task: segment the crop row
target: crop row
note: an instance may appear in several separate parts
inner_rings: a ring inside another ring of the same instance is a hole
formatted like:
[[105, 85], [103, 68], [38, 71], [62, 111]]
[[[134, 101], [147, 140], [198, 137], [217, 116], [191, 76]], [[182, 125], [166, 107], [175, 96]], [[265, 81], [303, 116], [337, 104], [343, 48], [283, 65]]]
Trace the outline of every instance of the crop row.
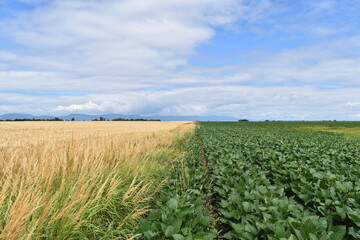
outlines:
[[155, 240], [162, 239], [187, 240], [209, 240], [214, 239], [216, 235], [216, 231], [211, 227], [213, 220], [208, 211], [204, 205], [206, 199], [210, 188], [206, 165], [201, 161], [202, 153], [201, 141], [196, 133], [189, 143], [187, 147], [185, 156], [180, 160], [175, 162], [174, 168], [169, 177], [165, 182], [160, 195], [154, 203], [153, 208], [145, 219], [142, 220], [137, 239]]
[[344, 139], [338, 134], [299, 131], [292, 129], [284, 130], [279, 127], [268, 127], [264, 128], [247, 124], [231, 123], [202, 123], [200, 134], [203, 140], [214, 185], [214, 193], [218, 198], [218, 210], [223, 227], [224, 237], [228, 239], [345, 239], [360, 239], [360, 180], [360, 146], [358, 142]]

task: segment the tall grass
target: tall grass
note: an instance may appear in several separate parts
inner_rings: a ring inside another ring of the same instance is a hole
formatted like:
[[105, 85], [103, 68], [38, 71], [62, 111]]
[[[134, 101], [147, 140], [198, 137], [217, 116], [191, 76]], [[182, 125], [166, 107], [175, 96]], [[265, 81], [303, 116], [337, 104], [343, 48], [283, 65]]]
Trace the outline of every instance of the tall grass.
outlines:
[[193, 124], [182, 125], [172, 130], [157, 131], [152, 133], [118, 134], [101, 135], [93, 134], [78, 136], [67, 133], [69, 137], [53, 138], [49, 141], [37, 141], [33, 143], [27, 140], [26, 144], [6, 145], [0, 146], [0, 239], [12, 240], [23, 239], [126, 239], [131, 237], [138, 225], [138, 220], [148, 209], [148, 204], [166, 174], [172, 166], [172, 162], [181, 152], [181, 144], [193, 130]]

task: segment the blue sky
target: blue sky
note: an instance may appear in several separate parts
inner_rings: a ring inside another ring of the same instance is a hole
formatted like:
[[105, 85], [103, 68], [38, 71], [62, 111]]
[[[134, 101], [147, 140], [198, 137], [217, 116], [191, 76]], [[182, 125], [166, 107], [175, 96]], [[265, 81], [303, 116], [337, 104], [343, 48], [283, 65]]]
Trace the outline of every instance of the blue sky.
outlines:
[[202, 0], [196, 1], [182, 0], [0, 0], [0, 114], [13, 112], [61, 115], [71, 113], [112, 113], [154, 115], [219, 115], [258, 120], [270, 119], [299, 120], [303, 119], [312, 120], [331, 119], [360, 120], [360, 11], [360, 0], [311, 0], [295, 1], [273, 0]]

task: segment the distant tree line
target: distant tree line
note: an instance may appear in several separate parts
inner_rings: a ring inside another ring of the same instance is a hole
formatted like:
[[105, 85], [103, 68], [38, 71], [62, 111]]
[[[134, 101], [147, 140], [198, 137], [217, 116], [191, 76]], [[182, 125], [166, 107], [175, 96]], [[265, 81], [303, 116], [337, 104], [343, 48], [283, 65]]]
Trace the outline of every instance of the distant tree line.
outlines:
[[145, 119], [141, 118], [137, 119], [127, 119], [121, 118], [117, 118], [112, 120], [113, 121], [162, 121], [159, 119]]
[[100, 119], [94, 119], [91, 121], [109, 121], [109, 120], [103, 117], [98, 118]]
[[[141, 118], [137, 119], [129, 119], [121, 118], [118, 118], [110, 120], [112, 121], [162, 121], [159, 119], [145, 119]], [[101, 117], [98, 119], [94, 119], [91, 121], [110, 121], [109, 119], [103, 118], [105, 117]]]
[[[15, 120], [10, 119], [2, 120], [0, 118], [0, 121], [12, 122], [16, 122], [33, 121], [64, 121], [64, 120], [57, 117], [49, 119], [40, 119], [34, 118], [30, 119], [26, 118], [20, 119], [13, 119]], [[162, 121], [159, 119], [145, 119], [141, 118], [137, 119], [129, 119], [121, 118], [117, 118], [112, 120], [111, 121]], [[94, 119], [90, 121], [109, 121], [111, 120], [102, 117], [98, 118], [100, 119]], [[71, 121], [75, 121], [75, 118], [71, 118], [70, 122]], [[67, 118], [66, 121], [69, 121]]]
[[65, 120], [56, 117], [55, 118], [47, 119], [38, 119], [34, 118], [30, 119], [25, 118], [21, 119], [12, 119], [14, 120], [10, 119], [2, 120], [0, 118], [0, 121], [12, 122], [16, 122], [31, 121], [63, 121]]

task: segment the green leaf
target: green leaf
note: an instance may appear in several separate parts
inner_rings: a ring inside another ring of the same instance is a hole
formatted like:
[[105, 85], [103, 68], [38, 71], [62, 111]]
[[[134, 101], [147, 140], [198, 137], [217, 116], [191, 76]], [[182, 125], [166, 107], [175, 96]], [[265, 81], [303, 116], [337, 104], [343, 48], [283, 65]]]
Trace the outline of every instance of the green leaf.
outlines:
[[197, 234], [194, 236], [194, 240], [213, 240], [215, 237], [215, 233], [211, 232], [208, 232], [204, 233]]
[[179, 233], [181, 228], [182, 222], [182, 220], [181, 219], [177, 219], [173, 222], [174, 228], [174, 233]]
[[184, 235], [188, 235], [189, 231], [189, 228], [188, 227], [185, 227], [181, 228], [181, 233]]
[[312, 233], [309, 234], [309, 239], [312, 240], [318, 240], [318, 238], [316, 237], [317, 236]]
[[169, 226], [166, 228], [165, 235], [165, 236], [169, 237], [173, 235], [174, 235], [174, 227], [173, 226]]
[[321, 206], [319, 208], [318, 206], [318, 211], [324, 216], [328, 216], [329, 214], [325, 207]]
[[305, 236], [309, 237], [311, 233], [317, 232], [316, 231], [316, 226], [309, 218], [305, 223], [303, 227], [303, 232], [305, 235]]
[[239, 224], [235, 224], [237, 223], [230, 222], [231, 227], [233, 228], [236, 233], [239, 233], [244, 232], [244, 228]]
[[243, 208], [246, 213], [250, 213], [252, 210], [251, 204], [248, 202], [242, 202]]
[[175, 198], [171, 198], [167, 203], [167, 205], [169, 208], [174, 210], [178, 208], [178, 200]]
[[245, 230], [245, 231], [249, 232], [255, 235], [258, 234], [258, 230], [256, 229], [257, 228], [248, 223], [247, 225], [246, 223]]
[[291, 236], [287, 239], [290, 240], [297, 240], [296, 235], [295, 237], [292, 233]]
[[346, 217], [346, 211], [345, 207], [336, 207], [336, 211], [340, 216], [342, 220], [343, 218], [343, 221]]
[[360, 214], [358, 214], [355, 212], [348, 212], [348, 217], [358, 226], [356, 227], [360, 227]]
[[349, 235], [353, 236], [355, 239], [360, 239], [360, 230], [358, 230], [360, 229], [356, 230], [352, 227], [350, 228], [349, 229]]
[[146, 231], [144, 234], [144, 236], [148, 239], [152, 239], [156, 234], [153, 232], [149, 230], [150, 231]]
[[334, 226], [332, 230], [334, 233], [330, 236], [330, 240], [342, 240], [344, 237], [346, 233], [346, 226]]
[[174, 238], [172, 239], [177, 240], [184, 240], [184, 236], [180, 234], [175, 234], [171, 236]]
[[208, 226], [210, 223], [212, 219], [210, 216], [206, 216], [202, 218], [200, 223], [204, 226]]

